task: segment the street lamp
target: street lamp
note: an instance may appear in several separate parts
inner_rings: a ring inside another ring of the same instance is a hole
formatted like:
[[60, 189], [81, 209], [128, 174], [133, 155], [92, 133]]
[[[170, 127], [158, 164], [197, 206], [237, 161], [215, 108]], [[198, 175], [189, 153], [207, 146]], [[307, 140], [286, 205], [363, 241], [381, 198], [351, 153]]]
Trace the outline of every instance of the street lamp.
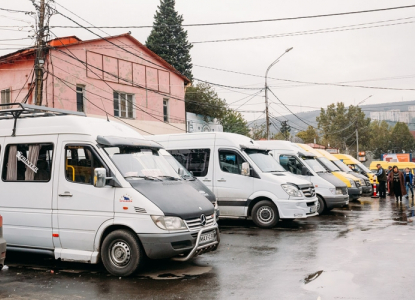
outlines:
[[265, 107], [266, 117], [266, 135], [268, 141], [269, 139], [269, 121], [268, 102], [268, 90], [267, 79], [268, 73], [272, 66], [274, 66], [279, 60], [285, 54], [293, 49], [293, 47], [292, 47], [290, 48], [289, 48], [272, 63], [267, 69], [265, 75], [265, 101], [266, 109]]

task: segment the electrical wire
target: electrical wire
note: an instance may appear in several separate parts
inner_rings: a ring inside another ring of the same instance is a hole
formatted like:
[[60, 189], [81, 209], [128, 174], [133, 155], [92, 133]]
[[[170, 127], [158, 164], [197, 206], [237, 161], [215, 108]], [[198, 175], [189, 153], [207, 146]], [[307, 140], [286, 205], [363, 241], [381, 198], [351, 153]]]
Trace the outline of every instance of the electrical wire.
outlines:
[[[277, 18], [271, 19], [251, 20], [237, 21], [223, 22], [207, 23], [185, 24], [181, 25], [183, 27], [208, 26], [227, 25], [243, 24], [268, 22], [283, 21], [318, 18], [349, 15], [369, 13], [385, 11], [413, 8], [414, 9], [415, 5], [409, 5], [405, 6], [401, 6], [384, 8], [365, 10], [345, 12], [326, 14], [312, 15], [292, 17]], [[97, 28], [149, 28], [153, 28], [155, 25], [147, 25], [143, 26], [99, 26], [87, 27], [92, 29]], [[56, 28], [76, 28], [78, 27], [72, 26], [53, 26]], [[162, 24], [161, 27], [176, 27], [180, 25], [171, 25]]]

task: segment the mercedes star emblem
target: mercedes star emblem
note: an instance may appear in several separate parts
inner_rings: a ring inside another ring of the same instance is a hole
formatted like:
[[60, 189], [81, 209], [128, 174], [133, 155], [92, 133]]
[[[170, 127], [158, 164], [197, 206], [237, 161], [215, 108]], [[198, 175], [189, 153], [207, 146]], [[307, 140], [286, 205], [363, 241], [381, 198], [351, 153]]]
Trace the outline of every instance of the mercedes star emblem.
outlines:
[[206, 224], [206, 218], [204, 214], [203, 213], [200, 217], [202, 227], [203, 226], [207, 225]]

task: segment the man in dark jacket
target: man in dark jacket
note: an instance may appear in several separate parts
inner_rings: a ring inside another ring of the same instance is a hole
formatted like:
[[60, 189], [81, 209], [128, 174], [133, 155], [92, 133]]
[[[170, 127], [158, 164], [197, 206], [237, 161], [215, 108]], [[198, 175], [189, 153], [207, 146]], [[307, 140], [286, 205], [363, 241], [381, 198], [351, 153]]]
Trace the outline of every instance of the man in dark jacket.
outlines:
[[386, 186], [387, 176], [385, 171], [380, 164], [377, 164], [377, 168], [378, 170], [376, 174], [377, 179], [379, 183], [379, 197], [382, 198], [386, 198]]

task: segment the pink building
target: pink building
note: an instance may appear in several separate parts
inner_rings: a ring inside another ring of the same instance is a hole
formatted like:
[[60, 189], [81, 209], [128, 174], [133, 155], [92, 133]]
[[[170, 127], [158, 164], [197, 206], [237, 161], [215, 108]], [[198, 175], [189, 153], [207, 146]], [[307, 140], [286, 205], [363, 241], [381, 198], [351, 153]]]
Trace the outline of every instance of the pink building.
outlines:
[[[184, 99], [185, 87], [190, 81], [182, 75], [164, 60], [148, 49], [129, 34], [124, 34], [103, 39], [98, 39], [83, 41], [74, 36], [55, 39], [48, 42], [48, 48], [43, 68], [45, 72], [44, 78], [43, 101], [42, 105], [52, 107], [84, 112], [89, 116], [99, 117], [114, 116], [136, 127], [140, 133], [146, 134], [175, 133], [185, 131], [185, 106]], [[33, 69], [35, 57], [35, 49], [25, 49], [0, 57], [0, 87], [2, 103], [21, 102], [27, 99], [26, 103], [33, 104], [35, 97], [34, 91], [27, 98], [32, 82], [34, 85]]]

